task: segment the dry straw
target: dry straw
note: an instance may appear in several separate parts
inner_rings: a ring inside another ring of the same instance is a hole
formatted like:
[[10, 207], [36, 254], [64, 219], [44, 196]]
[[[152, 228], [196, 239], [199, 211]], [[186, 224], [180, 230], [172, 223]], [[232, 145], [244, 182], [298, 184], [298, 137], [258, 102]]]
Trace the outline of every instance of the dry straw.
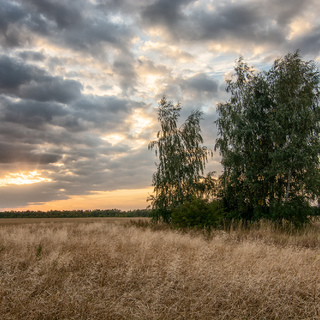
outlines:
[[228, 232], [214, 232], [209, 240], [201, 235], [184, 234], [171, 230], [154, 231], [149, 228], [139, 228], [118, 223], [110, 223], [105, 219], [98, 222], [64, 222], [32, 224], [0, 224], [0, 319], [280, 319], [320, 319], [320, 241], [318, 228], [290, 235], [275, 231], [268, 224], [257, 226], [248, 231], [240, 227], [233, 228]]

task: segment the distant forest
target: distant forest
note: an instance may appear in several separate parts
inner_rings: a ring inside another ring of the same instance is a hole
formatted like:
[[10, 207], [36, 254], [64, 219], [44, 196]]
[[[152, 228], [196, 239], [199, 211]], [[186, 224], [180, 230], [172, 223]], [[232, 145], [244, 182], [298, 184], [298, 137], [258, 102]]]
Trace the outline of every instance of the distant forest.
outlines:
[[10, 211], [0, 212], [0, 219], [3, 218], [75, 218], [98, 217], [149, 217], [150, 210], [146, 209], [139, 209], [127, 211], [122, 211], [118, 209], [113, 209], [103, 210], [98, 209], [94, 210], [62, 210], [64, 211], [57, 210], [53, 210], [45, 212], [43, 211]]

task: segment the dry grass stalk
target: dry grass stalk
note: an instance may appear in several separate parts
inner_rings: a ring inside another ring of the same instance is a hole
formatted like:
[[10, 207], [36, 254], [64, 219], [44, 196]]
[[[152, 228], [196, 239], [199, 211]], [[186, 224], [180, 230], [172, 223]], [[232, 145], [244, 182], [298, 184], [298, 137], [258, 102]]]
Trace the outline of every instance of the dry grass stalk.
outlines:
[[34, 224], [0, 224], [0, 319], [278, 319], [320, 319], [320, 246], [319, 231], [291, 236], [276, 233], [266, 226], [254, 229], [247, 233], [243, 230], [233, 230], [229, 233], [215, 232], [209, 241], [203, 237], [166, 230], [155, 231], [111, 223], [105, 221], [82, 223], [65, 222]]

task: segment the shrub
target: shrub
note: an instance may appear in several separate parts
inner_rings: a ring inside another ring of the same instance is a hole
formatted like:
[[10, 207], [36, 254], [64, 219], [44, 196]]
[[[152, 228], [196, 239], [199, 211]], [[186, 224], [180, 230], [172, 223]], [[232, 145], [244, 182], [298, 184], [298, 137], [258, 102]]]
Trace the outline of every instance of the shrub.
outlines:
[[309, 203], [302, 197], [296, 197], [280, 205], [275, 206], [271, 207], [271, 216], [274, 221], [279, 221], [284, 220], [292, 223], [296, 227], [301, 227], [307, 223], [308, 223], [310, 218], [313, 214], [313, 210]]
[[206, 199], [194, 198], [191, 201], [185, 202], [172, 210], [172, 218], [171, 222], [174, 228], [193, 228], [197, 229], [210, 228], [215, 228], [219, 227], [222, 221], [222, 211], [220, 201], [216, 200], [209, 202]]

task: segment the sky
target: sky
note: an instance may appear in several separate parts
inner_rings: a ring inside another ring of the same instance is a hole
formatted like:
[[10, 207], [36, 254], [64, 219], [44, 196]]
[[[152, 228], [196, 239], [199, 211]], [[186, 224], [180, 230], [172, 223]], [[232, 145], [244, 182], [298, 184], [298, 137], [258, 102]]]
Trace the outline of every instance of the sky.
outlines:
[[[152, 176], [156, 169], [156, 156], [148, 148], [148, 143], [155, 139], [159, 126], [157, 119], [157, 104], [163, 94], [174, 103], [181, 102], [181, 123], [185, 120], [192, 110], [200, 110], [204, 113], [201, 124], [205, 147], [213, 148], [218, 134], [214, 122], [217, 118], [216, 105], [229, 99], [225, 89], [225, 81], [231, 75], [236, 59], [242, 54], [247, 62], [258, 70], [269, 69], [275, 59], [300, 49], [303, 59], [320, 62], [320, 2], [316, 0], [97, 0], [0, 0], [0, 210], [39, 210], [106, 209], [117, 208], [123, 210], [146, 208], [148, 195], [152, 193]], [[220, 156], [216, 151], [208, 161], [206, 170], [221, 173]]]

